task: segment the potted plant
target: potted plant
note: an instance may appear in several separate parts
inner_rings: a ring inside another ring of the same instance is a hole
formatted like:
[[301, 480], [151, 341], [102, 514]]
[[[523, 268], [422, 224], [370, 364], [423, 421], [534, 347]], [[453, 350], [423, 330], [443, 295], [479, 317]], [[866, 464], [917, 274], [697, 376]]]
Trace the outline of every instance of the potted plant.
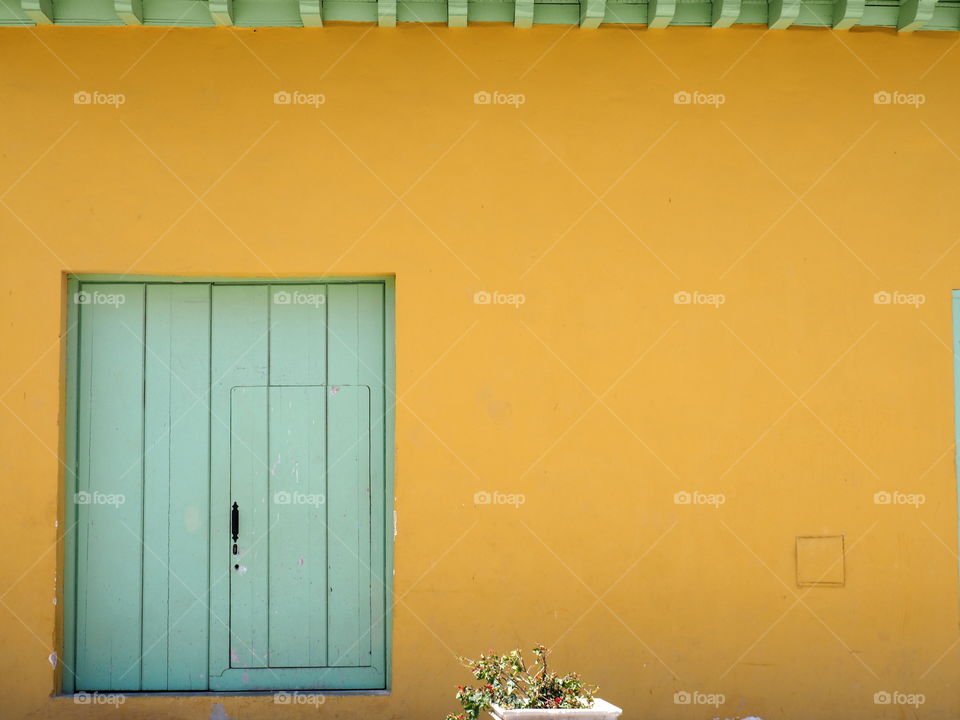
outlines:
[[461, 713], [448, 715], [446, 720], [476, 720], [484, 710], [499, 720], [616, 720], [622, 709], [594, 696], [598, 688], [583, 683], [577, 673], [558, 675], [548, 669], [546, 648], [541, 645], [531, 649], [536, 659], [528, 669], [519, 648], [503, 655], [481, 655], [478, 660], [459, 658], [479, 682], [479, 686], [458, 686], [456, 696], [463, 709]]

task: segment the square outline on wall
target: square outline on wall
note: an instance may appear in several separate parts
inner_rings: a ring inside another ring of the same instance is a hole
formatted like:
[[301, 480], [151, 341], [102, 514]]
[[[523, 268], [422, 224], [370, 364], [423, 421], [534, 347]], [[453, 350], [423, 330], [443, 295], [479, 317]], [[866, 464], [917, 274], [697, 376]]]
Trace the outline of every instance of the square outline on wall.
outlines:
[[[845, 539], [843, 534], [837, 535], [814, 535], [796, 536], [795, 544], [796, 582], [799, 587], [823, 586], [828, 587], [845, 587]], [[840, 554], [839, 563], [835, 560], [826, 570], [818, 575], [807, 572], [803, 572], [801, 558], [801, 545], [808, 544], [803, 541], [826, 541], [828, 540], [837, 540]]]

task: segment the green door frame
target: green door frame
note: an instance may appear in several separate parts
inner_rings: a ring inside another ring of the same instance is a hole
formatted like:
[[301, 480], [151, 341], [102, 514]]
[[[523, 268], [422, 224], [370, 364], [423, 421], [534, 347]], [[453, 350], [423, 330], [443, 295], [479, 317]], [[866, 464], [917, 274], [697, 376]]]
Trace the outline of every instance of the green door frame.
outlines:
[[[272, 278], [255, 277], [119, 275], [103, 274], [68, 274], [66, 278], [66, 372], [64, 384], [65, 415], [64, 442], [65, 461], [64, 486], [63, 578], [62, 633], [60, 693], [67, 694], [75, 693], [77, 572], [77, 504], [69, 501], [77, 493], [78, 431], [79, 343], [80, 339], [79, 306], [73, 299], [86, 283], [133, 284], [149, 283], [223, 285], [276, 285], [381, 283], [384, 290], [384, 388], [385, 399], [384, 436], [384, 500], [383, 519], [384, 536], [383, 600], [384, 654], [385, 666], [383, 687], [365, 687], [370, 693], [389, 691], [392, 685], [392, 608], [393, 580], [393, 518], [396, 390], [395, 381], [395, 278], [391, 276], [337, 277], [294, 277]], [[202, 692], [217, 696], [231, 692], [210, 689]], [[165, 694], [197, 694], [197, 691], [174, 691]], [[343, 689], [349, 693], [365, 688]], [[298, 687], [288, 687], [279, 690], [294, 690]]]

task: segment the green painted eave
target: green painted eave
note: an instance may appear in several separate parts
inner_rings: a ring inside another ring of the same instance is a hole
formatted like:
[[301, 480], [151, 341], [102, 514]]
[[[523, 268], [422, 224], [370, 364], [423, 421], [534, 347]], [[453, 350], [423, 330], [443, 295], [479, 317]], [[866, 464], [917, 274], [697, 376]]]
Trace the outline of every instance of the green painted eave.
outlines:
[[815, 26], [843, 29], [859, 26], [888, 27], [903, 31], [924, 30], [960, 31], [960, 0], [582, 0], [576, 3], [569, 0], [0, 0], [0, 26], [29, 26], [40, 24], [91, 26], [138, 24], [171, 27], [211, 27], [219, 24], [246, 27], [321, 27], [325, 21], [375, 23], [388, 27], [399, 23], [420, 22], [446, 24], [459, 28], [471, 23], [506, 22], [522, 28], [537, 24], [579, 25], [584, 30], [609, 25], [646, 25], [652, 29], [670, 26], [710, 26], [721, 29], [732, 24], [764, 24], [775, 30], [797, 26]]

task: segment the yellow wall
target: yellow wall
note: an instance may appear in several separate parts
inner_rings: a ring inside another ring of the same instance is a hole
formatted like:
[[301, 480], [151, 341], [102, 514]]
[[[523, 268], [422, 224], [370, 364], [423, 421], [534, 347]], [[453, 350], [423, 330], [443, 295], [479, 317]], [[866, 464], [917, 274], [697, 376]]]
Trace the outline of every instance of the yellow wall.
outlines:
[[[960, 285], [960, 99], [954, 34], [675, 29], [669, 31], [410, 27], [387, 30], [349, 25], [316, 30], [17, 29], [0, 31], [0, 227], [2, 292], [0, 480], [3, 490], [0, 632], [0, 716], [84, 719], [97, 711], [51, 696], [56, 680], [47, 656], [56, 646], [58, 461], [64, 271], [155, 274], [340, 275], [396, 273], [398, 378], [394, 670], [390, 697], [332, 697], [319, 712], [327, 718], [429, 720], [453, 709], [452, 686], [467, 679], [451, 656], [542, 642], [554, 646], [556, 667], [581, 670], [628, 718], [905, 718], [909, 709], [874, 706], [875, 692], [923, 693], [923, 718], [955, 718], [960, 713], [956, 496], [950, 290]], [[215, 701], [234, 719], [276, 717], [282, 709], [264, 697], [128, 698], [116, 718], [210, 718]], [[845, 534], [846, 587], [796, 588], [796, 535]], [[277, 90], [325, 94], [321, 108], [273, 105]], [[721, 708], [676, 706], [675, 691], [724, 693]], [[77, 90], [125, 94], [123, 107], [73, 105]], [[876, 90], [924, 94], [923, 107], [874, 105]], [[522, 107], [473, 105], [475, 91], [525, 94]], [[874, 505], [877, 491], [923, 493], [920, 508]], [[723, 93], [723, 107], [674, 105], [676, 91]], [[474, 505], [476, 491], [523, 493], [523, 507]], [[675, 505], [674, 492], [724, 493], [723, 507]], [[674, 304], [678, 290], [724, 294], [720, 308]], [[475, 305], [479, 290], [524, 294], [522, 307]], [[878, 290], [925, 294], [921, 307], [874, 304]], [[283, 717], [322, 717], [306, 706]]]

